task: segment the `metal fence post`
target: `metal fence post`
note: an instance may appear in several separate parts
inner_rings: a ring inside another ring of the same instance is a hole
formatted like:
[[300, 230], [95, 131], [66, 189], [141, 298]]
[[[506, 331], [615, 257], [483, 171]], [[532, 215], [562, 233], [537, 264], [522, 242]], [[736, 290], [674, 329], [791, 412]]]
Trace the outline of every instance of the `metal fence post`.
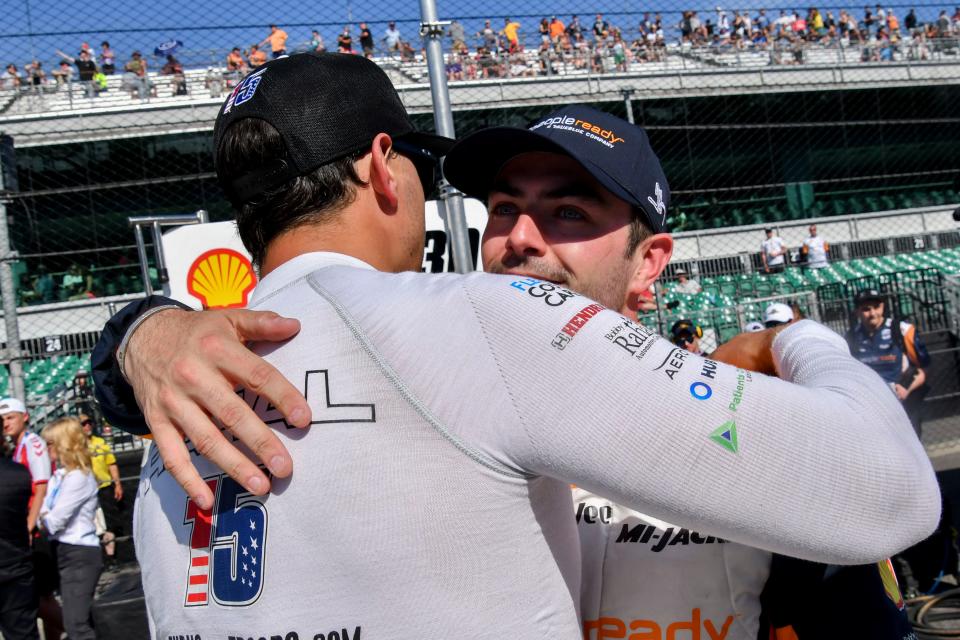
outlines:
[[[421, 35], [425, 41], [436, 131], [440, 135], [455, 139], [455, 132], [442, 47], [443, 27], [445, 23], [438, 22], [436, 0], [421, 0]], [[440, 190], [440, 208], [451, 247], [451, 254], [457, 273], [469, 273], [475, 269], [471, 253], [464, 206], [462, 195], [448, 184], [445, 179], [441, 179]]]
[[0, 295], [2, 302], [6, 335], [6, 347], [3, 360], [8, 363], [11, 383], [11, 396], [26, 401], [21, 355], [17, 309], [17, 289], [12, 270], [11, 262], [15, 260], [17, 255], [10, 243], [6, 203], [8, 199], [5, 193], [3, 166], [3, 158], [0, 154]]
[[627, 119], [630, 124], [635, 124], [635, 120], [632, 102], [632, 95], [635, 89], [631, 88], [624, 88], [620, 90], [623, 96], [626, 110]]

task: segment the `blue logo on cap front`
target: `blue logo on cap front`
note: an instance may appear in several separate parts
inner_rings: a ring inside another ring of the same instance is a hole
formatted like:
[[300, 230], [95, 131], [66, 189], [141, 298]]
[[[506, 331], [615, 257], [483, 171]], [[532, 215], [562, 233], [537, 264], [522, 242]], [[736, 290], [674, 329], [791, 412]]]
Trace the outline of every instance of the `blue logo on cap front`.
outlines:
[[230, 96], [227, 101], [223, 111], [224, 114], [229, 113], [234, 106], [238, 106], [252, 99], [267, 69], [264, 68], [246, 77], [243, 81], [239, 83]]

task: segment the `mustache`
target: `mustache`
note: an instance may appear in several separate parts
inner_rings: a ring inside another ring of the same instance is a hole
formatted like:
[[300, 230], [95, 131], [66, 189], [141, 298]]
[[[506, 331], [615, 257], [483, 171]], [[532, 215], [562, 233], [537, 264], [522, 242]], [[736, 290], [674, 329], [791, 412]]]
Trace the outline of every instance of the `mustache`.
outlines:
[[501, 261], [492, 262], [484, 267], [486, 272], [496, 274], [506, 274], [511, 271], [521, 270], [526, 274], [536, 278], [561, 283], [569, 282], [571, 275], [569, 271], [540, 257], [527, 257], [510, 254]]

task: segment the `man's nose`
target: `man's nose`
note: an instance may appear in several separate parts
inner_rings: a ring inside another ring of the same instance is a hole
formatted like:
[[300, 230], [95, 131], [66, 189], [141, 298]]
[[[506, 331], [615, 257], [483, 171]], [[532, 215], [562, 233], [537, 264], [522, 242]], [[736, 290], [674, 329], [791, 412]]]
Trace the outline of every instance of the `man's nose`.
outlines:
[[506, 247], [518, 256], [543, 256], [546, 251], [546, 243], [540, 230], [532, 216], [523, 212], [517, 218], [507, 238]]

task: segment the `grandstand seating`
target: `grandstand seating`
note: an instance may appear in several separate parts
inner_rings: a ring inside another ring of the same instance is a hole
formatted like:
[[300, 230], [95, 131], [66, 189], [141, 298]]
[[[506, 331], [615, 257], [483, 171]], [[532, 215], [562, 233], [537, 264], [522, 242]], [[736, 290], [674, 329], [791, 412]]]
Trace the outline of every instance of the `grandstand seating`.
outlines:
[[[763, 200], [758, 199], [755, 205], [749, 206], [748, 201], [742, 201], [724, 210], [724, 203], [700, 198], [688, 203], [680, 202], [675, 205], [670, 220], [671, 231], [677, 232], [745, 225], [771, 224], [797, 219], [838, 216], [885, 211], [902, 210], [920, 207], [950, 205], [960, 203], [960, 192], [942, 184], [940, 189], [918, 188], [914, 186], [896, 191], [890, 189], [886, 193], [868, 192], [863, 194], [818, 196], [811, 206], [801, 211], [787, 210], [785, 198], [767, 198], [768, 204], [762, 204]], [[701, 215], [708, 210], [710, 215]]]
[[[819, 270], [792, 268], [779, 274], [746, 273], [699, 278], [702, 292], [695, 294], [686, 294], [675, 291], [671, 282], [664, 286], [663, 298], [670, 316], [691, 318], [705, 329], [713, 329], [724, 340], [739, 332], [741, 326], [735, 309], [738, 304], [743, 306], [744, 318], [747, 322], [761, 319], [765, 303], [754, 303], [755, 299], [817, 290], [821, 286], [834, 283], [844, 283], [866, 277], [922, 269], [935, 269], [944, 274], [960, 274], [960, 248], [951, 248], [834, 262], [827, 267]], [[656, 314], [650, 314], [640, 319], [656, 325]], [[799, 300], [802, 311], [807, 312], [803, 298]]]
[[[71, 385], [77, 373], [83, 370], [90, 371], [89, 354], [71, 354], [45, 359], [38, 359], [30, 361], [24, 363], [24, 370], [25, 384], [28, 398], [44, 397], [65, 389]], [[9, 372], [6, 366], [0, 366], [0, 397], [5, 396], [11, 393]]]

